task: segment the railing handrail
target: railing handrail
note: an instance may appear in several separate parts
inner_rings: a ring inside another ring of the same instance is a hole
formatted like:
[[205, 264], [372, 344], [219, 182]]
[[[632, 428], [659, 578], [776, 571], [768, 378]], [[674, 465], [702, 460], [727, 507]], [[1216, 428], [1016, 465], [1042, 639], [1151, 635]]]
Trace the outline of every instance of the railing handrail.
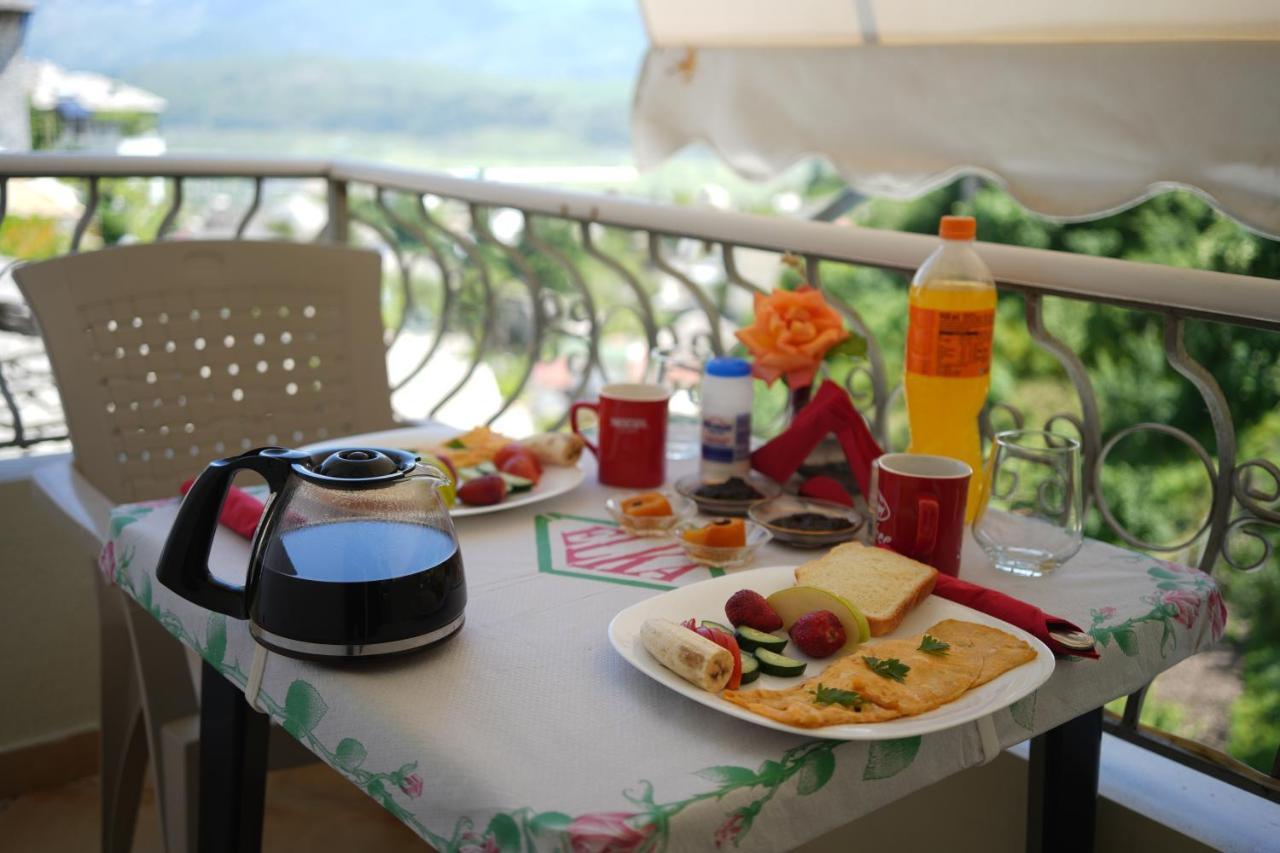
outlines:
[[328, 178], [333, 167], [332, 161], [312, 158], [268, 158], [233, 155], [163, 155], [159, 156], [86, 154], [55, 152], [32, 152], [28, 153], [0, 153], [0, 177], [181, 177], [186, 178], [217, 177], [226, 178], [235, 177]]
[[[0, 177], [239, 177], [320, 178], [340, 182], [360, 182], [402, 191], [439, 195], [483, 206], [516, 208], [530, 213], [678, 236], [741, 247], [780, 251], [909, 272], [917, 268], [938, 243], [932, 236], [679, 206], [603, 195], [464, 178], [444, 173], [341, 160], [266, 158], [235, 156], [186, 156], [132, 157], [108, 155], [34, 153], [0, 155]], [[998, 282], [1006, 287], [1136, 307], [1151, 306], [1230, 323], [1280, 329], [1280, 283], [1272, 279], [982, 242], [979, 250]]]

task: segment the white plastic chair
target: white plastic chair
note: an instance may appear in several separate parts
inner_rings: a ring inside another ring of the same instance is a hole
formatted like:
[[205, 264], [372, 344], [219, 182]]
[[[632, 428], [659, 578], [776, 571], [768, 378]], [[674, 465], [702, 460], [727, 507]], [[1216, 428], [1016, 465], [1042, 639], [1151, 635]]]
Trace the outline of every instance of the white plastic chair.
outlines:
[[[293, 446], [392, 426], [379, 303], [381, 264], [375, 253], [342, 247], [263, 242], [221, 241], [148, 244], [65, 257], [19, 267], [13, 275], [39, 322], [60, 393], [74, 451], [74, 468], [54, 465], [37, 469], [35, 482], [64, 513], [102, 545], [108, 540], [108, 514], [113, 504], [172, 496], [210, 460], [261, 445]], [[149, 754], [167, 851], [195, 850], [198, 701], [192, 676], [198, 665], [165, 630], [99, 574], [95, 565], [101, 641], [101, 706], [102, 850], [127, 851], [131, 846], [143, 776]], [[273, 767], [312, 759], [294, 740], [273, 729]]]

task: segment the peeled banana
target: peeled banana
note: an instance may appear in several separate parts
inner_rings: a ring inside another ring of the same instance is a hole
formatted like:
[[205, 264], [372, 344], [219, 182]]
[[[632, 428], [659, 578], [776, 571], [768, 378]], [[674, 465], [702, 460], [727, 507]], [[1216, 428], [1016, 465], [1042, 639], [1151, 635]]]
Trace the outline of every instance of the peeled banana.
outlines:
[[643, 623], [640, 640], [648, 652], [666, 667], [700, 688], [712, 692], [718, 692], [727, 685], [733, 670], [733, 658], [729, 651], [710, 640], [679, 624], [664, 619], [652, 618]]

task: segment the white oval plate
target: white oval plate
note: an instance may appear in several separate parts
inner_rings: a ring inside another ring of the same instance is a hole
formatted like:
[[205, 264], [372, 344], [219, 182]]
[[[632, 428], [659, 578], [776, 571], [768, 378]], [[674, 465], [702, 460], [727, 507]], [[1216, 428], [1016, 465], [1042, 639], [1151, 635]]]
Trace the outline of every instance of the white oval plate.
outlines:
[[[536, 487], [527, 492], [510, 497], [498, 504], [474, 507], [457, 504], [449, 510], [452, 518], [460, 518], [504, 511], [545, 501], [571, 491], [583, 481], [585, 474], [579, 467], [547, 466]], [[310, 452], [328, 447], [336, 448], [360, 444], [418, 450], [457, 434], [461, 431], [442, 426], [417, 426], [358, 435], [320, 442], [301, 448]]]
[[[794, 583], [794, 567], [782, 566], [742, 571], [671, 590], [636, 604], [618, 613], [609, 625], [609, 639], [616, 650], [637, 669], [680, 694], [723, 713], [764, 727], [815, 737], [842, 740], [881, 740], [925, 734], [940, 731], [987, 716], [1030, 694], [1051, 677], [1055, 663], [1052, 652], [1035, 637], [1010, 624], [954, 602], [931, 595], [908, 615], [899, 628], [883, 639], [922, 633], [942, 619], [960, 619], [996, 627], [1027, 642], [1038, 653], [1036, 658], [938, 708], [924, 714], [876, 723], [848, 724], [809, 729], [787, 725], [756, 714], [697, 687], [663, 666], [644, 649], [639, 638], [641, 625], [654, 616], [678, 622], [691, 618], [725, 621], [724, 604], [739, 589], [752, 589], [766, 596]], [[832, 659], [821, 661], [805, 657], [790, 643], [783, 654], [810, 663], [803, 677], [784, 678], [763, 674], [747, 688], [784, 689], [821, 672]]]

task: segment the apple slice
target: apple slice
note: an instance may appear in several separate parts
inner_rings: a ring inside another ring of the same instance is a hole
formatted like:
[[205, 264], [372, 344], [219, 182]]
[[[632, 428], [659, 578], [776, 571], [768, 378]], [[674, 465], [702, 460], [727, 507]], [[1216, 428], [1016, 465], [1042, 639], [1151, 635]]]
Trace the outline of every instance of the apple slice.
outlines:
[[870, 637], [869, 623], [859, 609], [845, 599], [820, 588], [808, 586], [792, 586], [775, 592], [767, 597], [768, 602], [783, 620], [785, 630], [789, 630], [796, 620], [806, 613], [819, 610], [830, 611], [839, 619], [846, 633], [846, 644], [837, 654], [848, 653]]

